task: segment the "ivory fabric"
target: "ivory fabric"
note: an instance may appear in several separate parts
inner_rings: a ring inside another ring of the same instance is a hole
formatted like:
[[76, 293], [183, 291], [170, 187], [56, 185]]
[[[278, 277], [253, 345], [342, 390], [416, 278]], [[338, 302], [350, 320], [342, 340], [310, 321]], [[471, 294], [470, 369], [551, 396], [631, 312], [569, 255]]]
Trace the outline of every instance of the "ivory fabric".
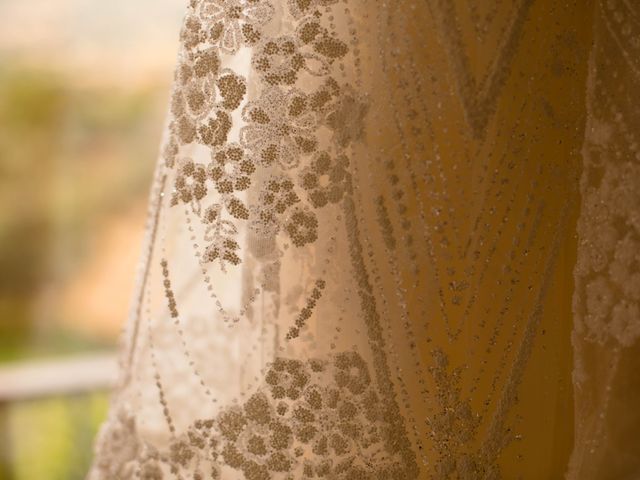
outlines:
[[166, 136], [154, 179], [139, 286], [122, 346], [122, 377], [99, 438], [90, 479], [482, 479], [640, 479], [639, 401], [640, 261], [640, 119], [633, 97], [640, 89], [640, 5], [633, 0], [556, 1], [547, 0], [191, 0], [185, 17]]

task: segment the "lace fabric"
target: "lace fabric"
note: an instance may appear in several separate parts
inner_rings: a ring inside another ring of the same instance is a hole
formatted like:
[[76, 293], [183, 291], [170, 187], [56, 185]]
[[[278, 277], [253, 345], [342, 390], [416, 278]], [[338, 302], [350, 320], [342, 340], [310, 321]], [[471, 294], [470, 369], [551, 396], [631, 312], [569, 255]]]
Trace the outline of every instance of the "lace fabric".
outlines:
[[[90, 479], [274, 479], [561, 478], [569, 468], [569, 478], [607, 478], [585, 447], [608, 453], [612, 446], [606, 429], [620, 418], [602, 403], [602, 378], [631, 378], [632, 356], [623, 356], [637, 345], [639, 319], [635, 302], [637, 201], [635, 119], [630, 95], [637, 80], [637, 9], [624, 0], [567, 5], [549, 0], [496, 1], [192, 0], [185, 16], [166, 137], [154, 180], [139, 287], [122, 348], [122, 377], [97, 444]], [[614, 394], [619, 402], [631, 402], [638, 388]], [[633, 472], [638, 464], [626, 459], [619, 472]], [[575, 263], [575, 321], [571, 313]], [[622, 77], [621, 87], [610, 95], [614, 79]], [[595, 364], [607, 358], [609, 371]], [[617, 201], [626, 209], [610, 213]], [[572, 354], [576, 361], [572, 392]]]
[[582, 198], [578, 234], [580, 240], [575, 275], [573, 346], [575, 351], [574, 379], [576, 410], [576, 428], [575, 447], [569, 470], [569, 478], [594, 479], [634, 478], [640, 471], [640, 439], [637, 434], [638, 418], [636, 406], [640, 389], [638, 370], [640, 327], [640, 222], [640, 154], [637, 143], [640, 118], [633, 104], [634, 93], [640, 88], [640, 54], [638, 40], [640, 33], [640, 7], [630, 2], [599, 2], [596, 8], [597, 15], [594, 27], [594, 46], [591, 53], [587, 97], [588, 115], [583, 152], [584, 164], [580, 185]]

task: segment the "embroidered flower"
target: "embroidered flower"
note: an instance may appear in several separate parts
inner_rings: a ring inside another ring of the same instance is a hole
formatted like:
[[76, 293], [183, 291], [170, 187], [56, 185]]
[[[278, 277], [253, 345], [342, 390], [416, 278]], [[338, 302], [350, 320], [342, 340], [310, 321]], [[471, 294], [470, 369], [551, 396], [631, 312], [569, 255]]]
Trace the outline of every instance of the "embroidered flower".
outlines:
[[325, 123], [333, 132], [337, 143], [343, 147], [348, 146], [351, 142], [361, 140], [364, 135], [364, 120], [368, 110], [368, 105], [355, 91], [351, 86], [342, 89], [336, 101], [329, 107], [329, 111], [325, 117]]
[[[260, 205], [251, 205], [249, 208], [249, 228], [253, 235], [254, 241], [250, 241], [250, 246], [255, 255], [260, 256], [273, 252], [275, 246], [274, 239], [280, 229], [280, 225], [277, 217], [273, 211], [264, 208]], [[268, 283], [271, 283], [270, 278], [264, 280]]]
[[[217, 57], [209, 55], [210, 51], [204, 53], [195, 61], [193, 65], [183, 64], [179, 69], [178, 75], [182, 86], [175, 91], [172, 100], [172, 113], [176, 117], [171, 127], [172, 131], [182, 143], [187, 144], [196, 141], [209, 146], [219, 146], [225, 143], [232, 126], [231, 112], [240, 106], [246, 92], [245, 79], [228, 70], [221, 71], [217, 77], [212, 74], [210, 69], [217, 69]], [[216, 87], [221, 99], [220, 103], [216, 103]]]
[[309, 381], [309, 374], [304, 367], [304, 365], [301, 361], [276, 358], [266, 376], [264, 381], [270, 386], [271, 396], [275, 399], [286, 399], [297, 400], [300, 396], [302, 391]]
[[206, 121], [202, 122], [197, 131], [198, 138], [201, 143], [208, 146], [222, 146], [227, 140], [229, 132], [232, 126], [232, 122], [231, 115], [226, 111], [222, 109], [215, 109], [213, 116], [209, 117]]
[[194, 451], [193, 451], [188, 442], [184, 440], [179, 440], [170, 445], [170, 458], [172, 462], [185, 466], [188, 464], [195, 455]]
[[194, 163], [192, 159], [188, 158], [182, 158], [179, 163], [175, 180], [174, 185], [175, 190], [172, 196], [171, 205], [176, 205], [180, 202], [187, 204], [197, 204], [207, 195], [206, 176], [206, 170], [203, 164]]
[[222, 99], [220, 106], [228, 111], [232, 111], [239, 107], [247, 91], [245, 79], [229, 69], [226, 69], [221, 72], [217, 81], [217, 85]]
[[248, 103], [243, 111], [243, 119], [248, 123], [240, 132], [241, 142], [245, 147], [254, 152], [260, 161], [267, 166], [277, 163], [284, 168], [293, 168], [298, 164], [301, 155], [309, 154], [317, 150], [317, 140], [314, 135], [317, 125], [317, 116], [307, 107], [307, 96], [303, 93], [293, 89], [286, 93], [277, 87], [271, 87], [265, 91], [257, 101]]
[[204, 0], [200, 3], [199, 12], [200, 16], [213, 26], [209, 33], [209, 39], [213, 44], [218, 44], [223, 52], [233, 54], [244, 44], [251, 45], [261, 38], [259, 27], [269, 22], [273, 16], [274, 9], [270, 2], [263, 0]]
[[287, 85], [292, 85], [297, 79], [298, 72], [303, 68], [305, 61], [303, 56], [298, 50], [295, 40], [290, 37], [281, 37], [274, 39], [270, 39], [258, 47], [252, 61], [255, 70], [260, 73], [265, 82], [272, 85], [284, 84]]
[[187, 81], [193, 78], [202, 79], [215, 79], [220, 71], [221, 62], [216, 48], [208, 48], [208, 49], [195, 52], [188, 54], [188, 62], [183, 62], [177, 73], [179, 82], [184, 85]]
[[370, 383], [370, 378], [367, 366], [361, 356], [355, 352], [344, 352], [336, 356], [335, 363], [336, 369], [334, 377], [336, 383], [339, 387], [346, 388], [352, 393], [356, 395], [363, 393]]
[[331, 77], [327, 77], [324, 82], [311, 93], [309, 95], [309, 107], [315, 112], [326, 114], [327, 110], [327, 106], [336, 100], [340, 93], [341, 87], [335, 79]]
[[223, 442], [221, 450], [221, 457], [228, 466], [240, 470], [244, 473], [245, 478], [270, 480], [275, 472], [289, 472], [294, 464], [294, 459], [291, 453], [293, 438], [291, 428], [275, 418], [272, 406], [264, 393], [258, 392], [251, 396], [243, 408], [237, 407], [232, 407], [220, 415], [218, 424], [222, 434]]
[[210, 112], [215, 100], [215, 91], [212, 85], [206, 81], [201, 81], [194, 79], [187, 84], [180, 92], [181, 99], [181, 103], [174, 103], [173, 114], [178, 115], [182, 113], [181, 108], [184, 107], [184, 111], [191, 119], [200, 119], [204, 117]]
[[251, 230], [256, 234], [264, 238], [270, 238], [277, 234], [281, 227], [284, 214], [294, 205], [301, 201], [294, 189], [294, 184], [287, 176], [281, 175], [274, 175], [267, 179], [262, 186], [260, 192], [258, 202], [250, 208], [249, 219], [249, 225]]
[[295, 83], [302, 69], [316, 76], [327, 74], [328, 70], [327, 62], [319, 55], [311, 53], [304, 53], [300, 51], [298, 43], [293, 37], [286, 36], [267, 40], [258, 47], [253, 57], [252, 62], [255, 69], [262, 77], [265, 82], [271, 85], [291, 85]]
[[184, 47], [186, 52], [190, 52], [197, 48], [205, 40], [206, 36], [201, 20], [195, 15], [191, 14], [186, 17], [181, 29], [180, 36], [181, 43]]
[[189, 144], [195, 141], [197, 137], [197, 133], [196, 126], [193, 121], [189, 119], [186, 115], [176, 115], [175, 120], [170, 125], [170, 131], [174, 134], [181, 144]]
[[300, 201], [299, 197], [294, 190], [294, 184], [287, 176], [273, 176], [267, 180], [260, 194], [260, 203], [267, 209], [273, 211], [276, 215], [281, 215], [285, 213], [287, 209]]
[[293, 244], [298, 247], [301, 247], [309, 243], [313, 243], [318, 237], [317, 228], [318, 230], [318, 222], [316, 216], [309, 210], [305, 208], [296, 207], [287, 218], [284, 227], [284, 229], [288, 234]]
[[199, 120], [206, 116], [211, 110], [215, 102], [216, 95], [215, 88], [215, 81], [219, 66], [219, 60], [215, 51], [211, 50], [196, 54], [194, 62], [183, 61], [177, 70], [176, 77], [180, 87], [175, 90], [172, 100], [172, 112], [176, 117], [186, 115], [192, 120]]
[[312, 205], [317, 208], [323, 207], [329, 203], [338, 203], [343, 197], [345, 192], [350, 190], [351, 186], [351, 180], [348, 170], [349, 160], [345, 155], [341, 155], [335, 158], [326, 152], [319, 152], [313, 159], [309, 166], [303, 169], [300, 176], [301, 185], [308, 193], [309, 199]]
[[316, 91], [309, 95], [308, 102], [310, 109], [318, 114], [323, 124], [330, 128], [338, 144], [344, 147], [355, 141], [361, 140], [364, 136], [364, 123], [368, 108], [368, 102], [349, 85], [341, 86], [332, 78], [328, 78]]
[[251, 185], [251, 176], [255, 170], [255, 165], [251, 158], [246, 155], [244, 150], [239, 144], [230, 144], [222, 148], [213, 151], [211, 156], [212, 160], [207, 168], [208, 177], [212, 180], [219, 193], [224, 194], [245, 190]]
[[220, 63], [216, 52], [212, 49], [190, 55], [182, 61], [176, 72], [176, 88], [173, 94], [171, 104], [171, 111], [175, 119], [171, 125], [171, 130], [178, 141], [183, 144], [193, 143], [197, 138], [197, 125], [209, 115], [215, 104], [216, 96], [215, 83]]
[[225, 201], [225, 206], [230, 215], [237, 219], [245, 220], [249, 220], [249, 211], [245, 204], [239, 199], [233, 196], [229, 196]]
[[309, 16], [300, 22], [296, 30], [296, 37], [302, 46], [309, 46], [313, 52], [322, 56], [330, 63], [337, 59], [345, 56], [348, 52], [348, 48], [346, 44], [332, 35], [328, 30], [321, 25], [319, 19], [315, 16]]

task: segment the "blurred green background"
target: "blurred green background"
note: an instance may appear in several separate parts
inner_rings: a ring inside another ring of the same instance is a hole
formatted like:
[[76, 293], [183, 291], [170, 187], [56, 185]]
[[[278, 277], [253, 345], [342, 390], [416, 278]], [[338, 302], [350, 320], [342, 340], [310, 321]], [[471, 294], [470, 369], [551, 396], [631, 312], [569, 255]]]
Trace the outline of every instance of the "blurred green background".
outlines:
[[[0, 369], [36, 360], [47, 361], [88, 353], [114, 351], [121, 326], [126, 318], [143, 231], [147, 195], [161, 135], [177, 44], [177, 34], [185, 3], [179, 0], [149, 0], [98, 2], [91, 0], [0, 0]], [[106, 391], [79, 395], [0, 403], [0, 480], [63, 480], [84, 478], [91, 459], [91, 442], [106, 413], [108, 398]]]

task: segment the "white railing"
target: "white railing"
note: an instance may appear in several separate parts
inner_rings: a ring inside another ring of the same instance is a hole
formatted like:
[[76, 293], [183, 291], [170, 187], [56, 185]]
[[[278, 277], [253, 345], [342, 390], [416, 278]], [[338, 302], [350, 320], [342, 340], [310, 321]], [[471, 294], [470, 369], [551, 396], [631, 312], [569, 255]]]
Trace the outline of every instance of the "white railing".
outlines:
[[108, 390], [115, 384], [117, 373], [117, 362], [115, 353], [73, 356], [58, 360], [31, 361], [5, 365], [0, 368], [0, 404], [63, 395], [73, 395], [100, 390]]
[[10, 406], [20, 402], [58, 397], [69, 397], [82, 394], [109, 390], [114, 386], [117, 374], [117, 363], [116, 354], [96, 354], [67, 357], [57, 360], [28, 361], [0, 366], [0, 479], [14, 479], [13, 473], [11, 447]]

